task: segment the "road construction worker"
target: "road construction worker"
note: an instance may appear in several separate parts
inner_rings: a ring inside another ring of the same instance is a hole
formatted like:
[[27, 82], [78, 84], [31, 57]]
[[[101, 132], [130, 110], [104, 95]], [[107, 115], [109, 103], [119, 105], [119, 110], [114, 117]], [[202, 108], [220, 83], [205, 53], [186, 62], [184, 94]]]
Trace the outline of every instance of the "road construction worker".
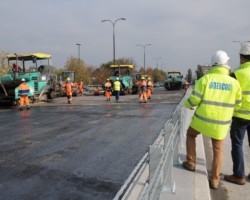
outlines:
[[121, 82], [119, 81], [119, 77], [117, 77], [113, 84], [113, 88], [116, 100], [116, 102], [119, 102], [120, 93], [121, 87]]
[[107, 80], [104, 85], [105, 89], [105, 94], [107, 101], [110, 101], [111, 91], [112, 86], [110, 80], [111, 79], [107, 79]]
[[153, 83], [150, 77], [149, 77], [147, 81], [147, 98], [150, 99], [151, 99], [151, 98], [153, 91], [153, 86], [154, 88]]
[[28, 111], [30, 108], [28, 94], [30, 90], [30, 87], [26, 82], [24, 78], [21, 79], [22, 83], [19, 86], [18, 95], [19, 93], [20, 100], [19, 109], [22, 110], [23, 110], [24, 103], [26, 106]]
[[186, 160], [181, 164], [184, 168], [190, 171], [195, 171], [196, 163], [196, 137], [201, 133], [211, 138], [213, 151], [213, 159], [211, 169], [211, 174], [209, 180], [209, 185], [211, 189], [217, 189], [220, 181], [220, 175], [223, 163], [224, 140], [226, 137], [229, 130], [234, 110], [239, 110], [241, 106], [241, 101], [242, 97], [239, 82], [230, 76], [230, 68], [228, 65], [229, 58], [226, 52], [222, 51], [217, 51], [212, 57], [212, 67], [207, 74], [202, 77], [196, 82], [195, 87], [189, 97], [184, 103], [185, 107], [193, 110], [193, 107], [197, 106], [196, 110], [193, 116], [189, 127], [187, 131], [186, 144]]
[[78, 82], [74, 81], [73, 81], [72, 85], [73, 83], [72, 92], [72, 96], [77, 96], [79, 92], [79, 87]]
[[185, 80], [184, 87], [185, 91], [184, 95], [185, 95], [189, 87], [189, 84], [187, 80]]
[[83, 95], [84, 85], [82, 81], [81, 81], [79, 85], [79, 91], [80, 95]]
[[140, 89], [139, 93], [140, 92], [139, 94], [140, 102], [144, 102], [147, 103], [147, 97], [146, 88], [147, 84], [144, 77], [142, 76], [139, 83], [139, 91]]
[[[243, 148], [243, 144], [244, 138], [246, 131], [250, 125], [250, 83], [249, 79], [250, 75], [250, 43], [244, 43], [241, 48], [239, 53], [240, 59], [240, 68], [231, 75], [236, 78], [240, 84], [242, 91], [242, 106], [239, 110], [235, 111], [233, 117], [230, 131], [230, 135], [232, 146], [231, 154], [233, 163], [233, 174], [224, 176], [224, 180], [240, 185], [244, 185], [246, 181], [245, 178], [245, 169]], [[250, 178], [250, 173], [247, 177]]]
[[69, 76], [66, 80], [65, 87], [66, 93], [68, 104], [70, 104], [72, 100], [72, 95], [73, 83], [71, 82]]
[[12, 71], [17, 72], [19, 72], [23, 69], [18, 65], [18, 67], [14, 62], [13, 64]]

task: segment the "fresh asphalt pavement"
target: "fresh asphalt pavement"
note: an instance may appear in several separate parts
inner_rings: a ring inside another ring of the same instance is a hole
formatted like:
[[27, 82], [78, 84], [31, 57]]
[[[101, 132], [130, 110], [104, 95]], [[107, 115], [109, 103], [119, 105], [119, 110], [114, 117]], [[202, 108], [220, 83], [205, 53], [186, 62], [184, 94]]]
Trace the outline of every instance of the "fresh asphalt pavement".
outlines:
[[7, 200], [51, 200], [82, 199], [101, 200], [112, 199], [142, 157], [159, 134], [162, 127], [169, 118], [183, 95], [184, 91], [167, 91], [163, 88], [156, 88], [152, 99], [147, 103], [139, 103], [138, 95], [131, 95], [121, 96], [120, 102], [116, 103], [113, 96], [110, 102], [106, 102], [104, 96], [84, 96], [74, 97], [72, 104], [66, 104], [66, 97], [58, 98], [49, 103], [40, 103], [31, 105], [31, 110], [21, 112], [14, 108], [0, 108], [0, 200]]

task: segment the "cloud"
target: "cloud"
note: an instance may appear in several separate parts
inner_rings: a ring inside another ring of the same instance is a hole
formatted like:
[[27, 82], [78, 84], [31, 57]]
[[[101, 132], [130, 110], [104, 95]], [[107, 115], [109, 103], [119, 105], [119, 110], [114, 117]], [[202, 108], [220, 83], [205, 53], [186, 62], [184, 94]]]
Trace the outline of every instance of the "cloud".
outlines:
[[107, 22], [103, 23], [100, 20], [105, 19], [114, 20], [124, 16], [127, 21], [118, 21], [115, 26], [116, 46], [116, 57], [129, 57], [134, 58], [138, 65], [143, 65], [143, 49], [135, 45], [140, 44], [153, 43], [146, 49], [147, 61], [147, 66], [157, 66], [154, 57], [162, 57], [159, 62], [165, 68], [182, 68], [186, 73], [188, 68], [194, 68], [199, 64], [210, 63], [210, 57], [213, 52], [219, 49], [227, 51], [231, 58], [230, 61], [234, 67], [238, 65], [238, 57], [239, 44], [232, 43], [233, 39], [243, 41], [250, 40], [249, 35], [250, 26], [247, 7], [248, 3], [246, 0], [241, 0], [237, 2], [222, 0], [218, 1], [214, 0], [209, 1], [199, 0], [180, 1], [150, 0], [104, 0], [74, 0], [70, 1], [62, 0], [52, 1], [48, 0], [40, 1], [29, 0], [17, 1], [12, 0], [8, 1], [0, 2], [1, 21], [0, 43], [1, 41], [1, 51], [14, 52], [20, 53], [39, 52], [51, 53], [53, 56], [53, 62], [56, 67], [62, 67], [69, 56], [77, 56], [77, 42], [81, 43], [81, 57], [87, 63], [98, 67], [102, 63], [111, 60], [113, 55], [112, 36], [112, 24]]

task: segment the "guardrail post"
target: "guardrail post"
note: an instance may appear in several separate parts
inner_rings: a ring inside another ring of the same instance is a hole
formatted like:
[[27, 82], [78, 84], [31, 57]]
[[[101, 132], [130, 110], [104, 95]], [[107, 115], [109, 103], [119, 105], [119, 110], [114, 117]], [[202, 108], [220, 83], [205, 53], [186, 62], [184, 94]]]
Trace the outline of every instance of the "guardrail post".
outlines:
[[157, 167], [161, 159], [162, 155], [162, 147], [158, 147], [151, 145], [150, 144], [149, 151], [149, 181], [151, 180], [155, 173]]

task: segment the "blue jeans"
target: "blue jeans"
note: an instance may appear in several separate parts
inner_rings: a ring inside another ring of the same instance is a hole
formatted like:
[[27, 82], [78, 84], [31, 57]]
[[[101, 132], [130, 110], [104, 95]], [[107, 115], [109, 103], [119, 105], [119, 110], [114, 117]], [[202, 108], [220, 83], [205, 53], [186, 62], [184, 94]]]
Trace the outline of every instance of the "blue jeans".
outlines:
[[238, 178], [245, 178], [244, 160], [243, 147], [242, 147], [245, 134], [247, 128], [250, 124], [250, 120], [245, 120], [241, 118], [233, 117], [231, 126], [230, 135], [232, 144], [231, 157], [232, 155], [233, 165], [233, 170], [234, 176], [236, 176]]

